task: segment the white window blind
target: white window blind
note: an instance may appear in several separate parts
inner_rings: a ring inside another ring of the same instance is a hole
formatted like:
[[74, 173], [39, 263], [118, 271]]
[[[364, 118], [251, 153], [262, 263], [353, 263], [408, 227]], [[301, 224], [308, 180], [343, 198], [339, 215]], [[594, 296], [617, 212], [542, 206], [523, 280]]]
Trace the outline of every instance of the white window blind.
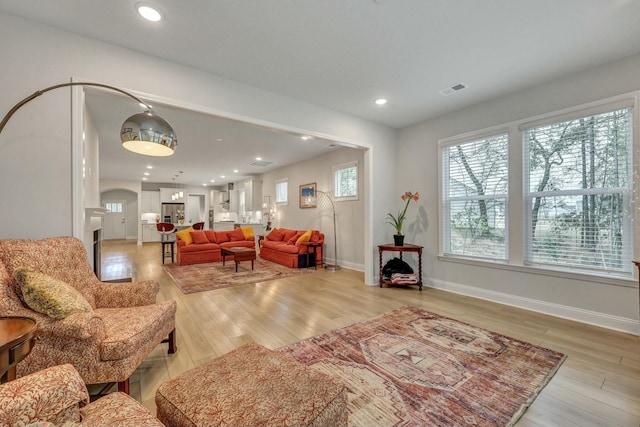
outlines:
[[506, 133], [473, 140], [460, 142], [442, 148], [443, 184], [442, 198], [443, 220], [443, 253], [468, 257], [487, 258], [495, 260], [507, 260], [508, 249], [507, 206], [508, 184], [508, 135]]
[[632, 272], [632, 229], [630, 210], [632, 187], [632, 143], [633, 109], [628, 107], [595, 114], [591, 112], [575, 119], [544, 123], [523, 129], [524, 152], [525, 208], [525, 263], [570, 270], [627, 273]]
[[336, 200], [358, 200], [358, 166], [357, 161], [353, 161], [344, 164], [333, 166], [334, 184], [334, 196]]
[[288, 204], [288, 178], [284, 178], [275, 181], [275, 200], [276, 204]]

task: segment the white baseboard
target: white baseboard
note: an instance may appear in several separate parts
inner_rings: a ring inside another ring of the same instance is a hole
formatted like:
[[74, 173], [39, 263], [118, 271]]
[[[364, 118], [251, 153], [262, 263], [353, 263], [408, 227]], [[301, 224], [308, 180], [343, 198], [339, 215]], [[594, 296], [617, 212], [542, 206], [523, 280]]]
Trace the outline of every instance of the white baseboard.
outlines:
[[[338, 265], [341, 267], [362, 272], [364, 272], [364, 266], [363, 264], [359, 264], [348, 262], [340, 262], [339, 260]], [[334, 265], [334, 260], [325, 258], [322, 261], [326, 264]]]
[[430, 279], [433, 288], [503, 304], [550, 315], [592, 325], [636, 335], [640, 335], [640, 326], [637, 320], [563, 305], [497, 292], [475, 287], [437, 280]]

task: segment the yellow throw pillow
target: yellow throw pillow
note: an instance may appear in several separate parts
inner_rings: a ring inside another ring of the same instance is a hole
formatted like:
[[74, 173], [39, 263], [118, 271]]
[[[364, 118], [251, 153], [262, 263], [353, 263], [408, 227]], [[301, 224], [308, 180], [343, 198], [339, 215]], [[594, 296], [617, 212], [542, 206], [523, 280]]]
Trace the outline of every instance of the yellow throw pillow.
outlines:
[[245, 239], [250, 239], [255, 237], [254, 235], [254, 231], [252, 226], [249, 226], [245, 227], [241, 227], [241, 229], [244, 235]]
[[303, 242], [309, 242], [312, 234], [312, 230], [308, 230], [304, 233], [297, 239], [296, 244], [297, 245]]
[[24, 301], [33, 310], [47, 315], [56, 319], [61, 319], [78, 312], [88, 312], [93, 309], [83, 296], [72, 286], [60, 280], [42, 273], [40, 273], [28, 268], [18, 268], [14, 270], [13, 276], [20, 286], [22, 291]]
[[194, 231], [192, 227], [190, 227], [183, 230], [176, 232], [176, 234], [180, 239], [184, 241], [186, 245], [192, 244], [193, 240], [191, 235], [191, 231]]

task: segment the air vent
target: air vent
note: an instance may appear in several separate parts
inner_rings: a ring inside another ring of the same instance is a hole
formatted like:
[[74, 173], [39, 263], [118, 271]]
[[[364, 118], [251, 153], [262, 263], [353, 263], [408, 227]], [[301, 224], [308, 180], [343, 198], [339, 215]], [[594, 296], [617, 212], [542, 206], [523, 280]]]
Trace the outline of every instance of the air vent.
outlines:
[[255, 166], [264, 167], [273, 164], [273, 162], [261, 160], [257, 161], [255, 161], [248, 164], [251, 166]]
[[467, 88], [467, 85], [463, 83], [459, 83], [457, 84], [452, 86], [448, 88], [445, 88], [439, 92], [443, 95], [449, 95], [453, 93], [457, 92], [463, 89]]

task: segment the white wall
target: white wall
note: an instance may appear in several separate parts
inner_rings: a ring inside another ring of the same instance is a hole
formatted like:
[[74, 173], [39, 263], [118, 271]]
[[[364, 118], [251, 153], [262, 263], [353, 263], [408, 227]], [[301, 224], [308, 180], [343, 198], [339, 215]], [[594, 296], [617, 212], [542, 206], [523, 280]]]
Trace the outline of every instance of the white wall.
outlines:
[[[262, 175], [263, 185], [263, 196], [271, 196], [271, 201], [276, 210], [276, 215], [272, 222], [272, 227], [281, 227], [300, 230], [313, 228], [325, 233], [324, 250], [324, 262], [334, 263], [334, 248], [333, 217], [330, 204], [320, 199], [317, 208], [301, 209], [299, 205], [299, 186], [315, 182], [318, 191], [333, 191], [332, 166], [355, 160], [358, 161], [359, 200], [335, 202], [337, 238], [338, 265], [358, 270], [364, 270], [365, 255], [364, 224], [365, 209], [364, 174], [365, 151], [359, 149], [341, 148], [320, 156], [279, 169]], [[275, 206], [275, 181], [282, 178], [288, 178], [288, 204]]]
[[425, 246], [426, 256], [424, 261], [425, 273], [429, 285], [490, 299], [618, 329], [638, 333], [638, 295], [637, 282], [625, 286], [539, 275], [529, 272], [512, 271], [488, 267], [442, 261], [438, 259], [438, 161], [437, 140], [507, 123], [519, 119], [535, 116], [633, 91], [640, 89], [640, 54], [528, 89], [406, 128], [401, 131], [398, 159], [398, 169], [412, 173], [400, 173], [395, 192], [420, 191], [422, 198], [420, 204], [424, 208], [418, 224], [424, 230], [412, 238]]
[[[2, 74], [0, 89], [0, 111], [7, 111], [17, 102], [37, 90], [75, 78], [108, 84], [146, 96], [151, 101], [181, 102], [185, 106], [205, 107], [207, 112], [233, 118], [370, 147], [371, 164], [366, 176], [374, 190], [365, 212], [366, 244], [370, 251], [365, 256], [365, 280], [372, 284], [375, 267], [374, 245], [385, 240], [383, 231], [371, 224], [384, 223], [384, 208], [392, 194], [394, 170], [393, 142], [397, 134], [395, 130], [357, 118], [227, 80], [196, 70], [129, 50], [4, 14], [0, 14], [0, 50], [3, 54]], [[0, 136], [0, 197], [13, 202], [9, 207], [0, 211], [0, 238], [22, 237], [33, 238], [72, 234], [71, 171], [70, 139], [71, 128], [69, 91], [60, 89], [46, 94], [19, 110]], [[386, 171], [386, 175], [372, 174], [371, 170]]]

